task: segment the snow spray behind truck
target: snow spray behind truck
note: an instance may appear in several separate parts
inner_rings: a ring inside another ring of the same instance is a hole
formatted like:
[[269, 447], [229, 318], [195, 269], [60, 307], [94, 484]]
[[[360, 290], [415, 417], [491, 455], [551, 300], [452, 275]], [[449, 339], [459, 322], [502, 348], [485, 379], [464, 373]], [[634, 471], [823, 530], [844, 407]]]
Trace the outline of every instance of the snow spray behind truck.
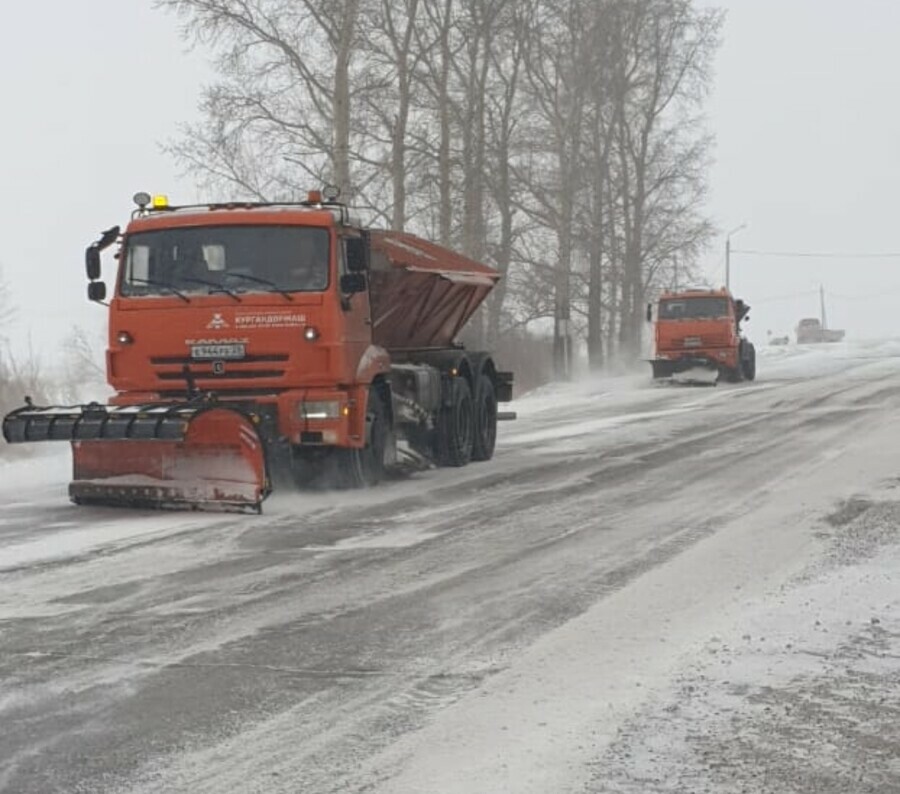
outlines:
[[[729, 381], [754, 380], [756, 373], [756, 358], [754, 346], [742, 336], [741, 323], [748, 318], [749, 306], [739, 299], [734, 299], [727, 289], [714, 290], [692, 290], [663, 293], [658, 300], [654, 328], [654, 357], [651, 361], [654, 379], [670, 379], [683, 382], [716, 384], [720, 377]], [[647, 304], [647, 321], [653, 321], [653, 305]]]
[[107, 289], [101, 277], [101, 250], [117, 244], [118, 274], [109, 306], [108, 381], [116, 393], [107, 406], [43, 407], [28, 404], [3, 418], [3, 436], [9, 443], [60, 440], [72, 443], [74, 476], [68, 491], [74, 503], [260, 509], [274, 482], [293, 484], [322, 478], [348, 487], [378, 483], [391, 468], [411, 459], [441, 466], [459, 466], [493, 457], [500, 403], [512, 399], [512, 373], [499, 371], [490, 353], [466, 351], [454, 339], [499, 279], [495, 270], [411, 234], [363, 228], [338, 199], [335, 189], [296, 204], [235, 203], [174, 207], [163, 196], [135, 195], [137, 207], [123, 235], [118, 226], [108, 230], [86, 252], [89, 300], [105, 302]]

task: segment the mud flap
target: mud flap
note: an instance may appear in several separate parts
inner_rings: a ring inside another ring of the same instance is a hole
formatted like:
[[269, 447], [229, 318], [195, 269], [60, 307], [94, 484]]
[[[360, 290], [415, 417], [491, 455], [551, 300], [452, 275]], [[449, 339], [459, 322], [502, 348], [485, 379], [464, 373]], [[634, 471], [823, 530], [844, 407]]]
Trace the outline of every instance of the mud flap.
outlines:
[[206, 509], [249, 509], [260, 513], [262, 501], [270, 491], [264, 445], [250, 416], [230, 408], [211, 407], [201, 409], [189, 417], [182, 416], [183, 437], [177, 440], [168, 438], [73, 439], [73, 481], [68, 488], [73, 502], [137, 506]]

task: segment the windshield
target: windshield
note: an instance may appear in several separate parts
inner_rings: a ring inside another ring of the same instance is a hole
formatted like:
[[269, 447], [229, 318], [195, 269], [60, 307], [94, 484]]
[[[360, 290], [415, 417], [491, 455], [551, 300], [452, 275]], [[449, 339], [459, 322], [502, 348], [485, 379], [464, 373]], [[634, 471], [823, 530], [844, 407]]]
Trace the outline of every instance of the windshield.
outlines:
[[729, 317], [728, 299], [715, 297], [697, 297], [695, 298], [662, 300], [659, 305], [659, 320], [716, 318]]
[[209, 294], [226, 291], [232, 293], [257, 292], [292, 292], [323, 291], [328, 285], [328, 229], [307, 227], [267, 226], [220, 226], [176, 228], [135, 233], [127, 237], [124, 272], [120, 290], [122, 295], [165, 295], [173, 292]]

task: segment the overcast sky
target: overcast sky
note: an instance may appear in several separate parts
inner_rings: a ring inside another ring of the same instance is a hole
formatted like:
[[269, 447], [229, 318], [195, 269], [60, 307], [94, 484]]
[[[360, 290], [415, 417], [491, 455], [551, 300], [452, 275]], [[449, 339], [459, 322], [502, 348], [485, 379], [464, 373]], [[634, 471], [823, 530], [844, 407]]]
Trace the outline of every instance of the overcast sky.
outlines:
[[[56, 0], [50, 3], [18, 3], [6, 10], [4, 46], [0, 50], [0, 189], [0, 216], [4, 230], [0, 261], [20, 309], [11, 337], [17, 349], [31, 342], [48, 357], [76, 322], [98, 332], [105, 319], [104, 309], [86, 303], [82, 251], [101, 229], [126, 221], [134, 191], [167, 192], [176, 203], [199, 199], [191, 179], [182, 177], [161, 146], [183, 122], [195, 119], [200, 85], [211, 77], [204, 52], [187, 50], [175, 19], [151, 8], [150, 0], [89, 0], [79, 3]], [[718, 140], [709, 211], [723, 230], [747, 224], [732, 240], [734, 249], [833, 253], [838, 254], [899, 252], [897, 185], [900, 168], [900, 47], [900, 3], [892, 0], [729, 0], [715, 4], [729, 11], [709, 109], [710, 125]], [[829, 297], [829, 323], [855, 338], [900, 336], [895, 324], [900, 288], [900, 259], [758, 257], [733, 253], [731, 286], [752, 305], [750, 332], [757, 342], [765, 342], [766, 332], [788, 333], [800, 317], [818, 313], [818, 285], [823, 283]], [[704, 259], [704, 267], [715, 282], [724, 283], [724, 235]]]

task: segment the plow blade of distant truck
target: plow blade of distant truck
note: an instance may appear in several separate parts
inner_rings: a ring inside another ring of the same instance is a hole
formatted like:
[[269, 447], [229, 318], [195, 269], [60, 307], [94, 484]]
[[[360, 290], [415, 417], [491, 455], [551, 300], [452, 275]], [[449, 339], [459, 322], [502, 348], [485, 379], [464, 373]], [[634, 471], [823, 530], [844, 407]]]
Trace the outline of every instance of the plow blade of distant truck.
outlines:
[[656, 380], [689, 385], [716, 385], [720, 376], [720, 371], [717, 365], [706, 358], [692, 356], [676, 359], [660, 358], [649, 360], [653, 370], [653, 378]]
[[712, 386], [717, 384], [719, 377], [719, 372], [717, 368], [707, 367], [693, 367], [685, 370], [672, 373], [671, 380], [675, 383], [690, 385], [708, 385]]
[[73, 450], [73, 479], [69, 487], [70, 498], [77, 503], [167, 508], [259, 510], [269, 490], [264, 446], [257, 432], [254, 417], [239, 410], [218, 406], [173, 405], [122, 407], [86, 406], [75, 409], [25, 407], [4, 418], [3, 435], [10, 443], [53, 440], [71, 440]]

